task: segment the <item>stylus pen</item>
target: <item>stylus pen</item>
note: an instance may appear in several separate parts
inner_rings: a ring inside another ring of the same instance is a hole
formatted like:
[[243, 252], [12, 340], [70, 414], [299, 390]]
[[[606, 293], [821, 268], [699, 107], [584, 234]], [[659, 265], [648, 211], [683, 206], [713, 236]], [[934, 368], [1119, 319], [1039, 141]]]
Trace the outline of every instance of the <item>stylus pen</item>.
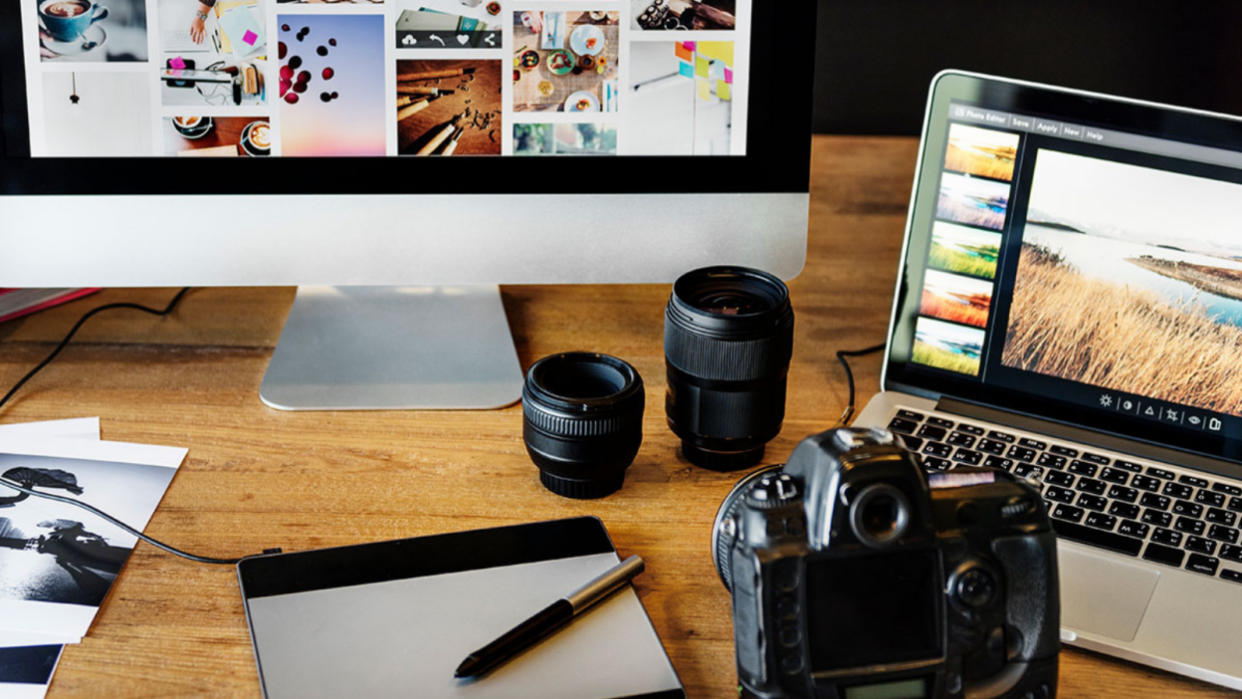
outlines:
[[644, 562], [635, 554], [567, 596], [558, 600], [484, 647], [471, 653], [460, 665], [455, 672], [455, 678], [469, 678], [481, 675], [514, 656], [584, 612], [629, 582], [644, 570]]

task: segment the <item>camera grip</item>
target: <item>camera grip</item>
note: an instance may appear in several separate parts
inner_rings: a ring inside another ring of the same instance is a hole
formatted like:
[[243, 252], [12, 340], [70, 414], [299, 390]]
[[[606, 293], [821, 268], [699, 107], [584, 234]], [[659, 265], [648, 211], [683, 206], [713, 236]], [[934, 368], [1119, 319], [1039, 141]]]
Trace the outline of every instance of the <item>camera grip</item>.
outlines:
[[1050, 528], [1042, 533], [995, 539], [992, 546], [992, 553], [1004, 571], [1006, 582], [1006, 619], [1009, 630], [1025, 630], [1011, 651], [1015, 654], [1009, 662], [1027, 662], [1056, 657], [1060, 649], [1060, 606], [1055, 533]]

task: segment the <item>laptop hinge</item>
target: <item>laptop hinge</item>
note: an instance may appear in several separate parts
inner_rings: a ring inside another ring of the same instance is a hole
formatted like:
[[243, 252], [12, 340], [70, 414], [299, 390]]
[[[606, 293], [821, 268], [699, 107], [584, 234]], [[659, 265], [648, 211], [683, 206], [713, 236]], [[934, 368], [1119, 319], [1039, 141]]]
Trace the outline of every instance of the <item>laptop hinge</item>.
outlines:
[[1111, 434], [1065, 424], [1033, 416], [952, 398], [940, 397], [936, 410], [1002, 425], [1128, 454], [1144, 459], [1158, 461], [1234, 479], [1242, 479], [1242, 466], [1234, 462], [1179, 450]]

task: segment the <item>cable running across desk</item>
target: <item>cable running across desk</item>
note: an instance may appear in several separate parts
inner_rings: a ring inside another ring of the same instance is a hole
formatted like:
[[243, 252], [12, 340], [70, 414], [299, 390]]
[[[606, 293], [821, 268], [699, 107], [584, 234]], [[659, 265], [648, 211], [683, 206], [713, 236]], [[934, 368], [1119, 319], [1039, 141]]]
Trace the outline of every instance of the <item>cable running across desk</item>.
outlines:
[[837, 426], [847, 426], [855, 411], [856, 395], [854, 377], [850, 366], [846, 358], [864, 356], [882, 351], [886, 348], [886, 342], [865, 349], [848, 351], [844, 350], [836, 352], [836, 357], [845, 370], [848, 388], [848, 401], [846, 407], [838, 421]]

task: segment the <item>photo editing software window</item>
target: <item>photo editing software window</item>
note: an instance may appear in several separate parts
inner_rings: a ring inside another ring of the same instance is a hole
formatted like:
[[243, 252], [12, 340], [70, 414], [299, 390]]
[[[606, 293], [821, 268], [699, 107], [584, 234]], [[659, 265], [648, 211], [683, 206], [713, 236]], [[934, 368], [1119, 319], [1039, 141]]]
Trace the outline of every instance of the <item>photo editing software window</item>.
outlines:
[[335, 2], [256, 0], [12, 0], [21, 2], [32, 152], [35, 157], [456, 156], [716, 156], [745, 155], [752, 0], [339, 0]]
[[1242, 436], [1242, 237], [1236, 231], [1242, 192], [1242, 154], [1140, 134], [1050, 120], [954, 102], [949, 105], [949, 122], [926, 260], [914, 328], [911, 362], [922, 370], [1030, 393], [1055, 396], [1084, 406], [1220, 436]]

